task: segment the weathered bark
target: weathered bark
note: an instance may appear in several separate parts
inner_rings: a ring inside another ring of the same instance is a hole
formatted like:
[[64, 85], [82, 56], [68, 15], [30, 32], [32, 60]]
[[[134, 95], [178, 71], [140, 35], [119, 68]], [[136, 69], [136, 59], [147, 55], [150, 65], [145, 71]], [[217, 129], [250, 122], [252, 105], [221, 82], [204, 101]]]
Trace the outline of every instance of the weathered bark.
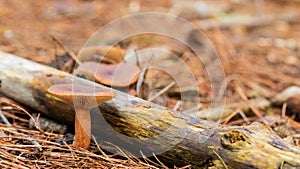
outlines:
[[[204, 166], [208, 161], [212, 161], [219, 166], [223, 166], [221, 158], [228, 168], [278, 168], [283, 164], [284, 168], [300, 167], [300, 149], [285, 142], [267, 127], [261, 124], [257, 123], [245, 127], [237, 126], [230, 127], [220, 125], [167, 109], [162, 107], [117, 91], [114, 91], [118, 94], [116, 98], [100, 106], [101, 114], [95, 108], [91, 112], [95, 133], [92, 133], [99, 138], [125, 148], [138, 155], [140, 149], [144, 154], [149, 152], [160, 153], [159, 157], [166, 162], [180, 166], [187, 164], [191, 164], [195, 167]], [[1, 93], [61, 121], [72, 124], [74, 120], [74, 111], [72, 107], [68, 107], [65, 103], [47, 94], [47, 88], [54, 84], [67, 83], [73, 83], [87, 85], [92, 85], [107, 90], [111, 90], [106, 87], [71, 75], [12, 55], [0, 52], [0, 67]], [[107, 127], [102, 118], [101, 113], [105, 119], [114, 129]]]

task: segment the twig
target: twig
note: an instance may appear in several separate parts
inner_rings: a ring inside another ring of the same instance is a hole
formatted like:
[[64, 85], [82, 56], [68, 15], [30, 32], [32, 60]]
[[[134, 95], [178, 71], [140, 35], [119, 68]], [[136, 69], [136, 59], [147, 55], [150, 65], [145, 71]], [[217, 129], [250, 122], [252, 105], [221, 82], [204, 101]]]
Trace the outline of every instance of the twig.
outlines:
[[220, 27], [215, 27], [214, 30], [214, 38], [216, 42], [216, 47], [222, 62], [225, 72], [229, 72], [232, 70], [230, 70], [231, 68], [229, 60], [229, 51], [234, 50], [234, 49], [233, 45], [229, 42], [225, 40], [224, 36]]
[[[144, 156], [141, 151], [141, 153], [142, 155], [144, 160], [149, 166], [149, 167], [152, 166], [154, 168], [153, 166], [156, 166], [156, 168], [167, 168], [163, 166], [166, 166], [162, 163], [158, 164], [155, 162], [146, 157], [145, 158], [145, 154]], [[154, 155], [155, 157], [155, 154]]]
[[162, 94], [166, 92], [168, 90], [174, 85], [175, 85], [175, 82], [174, 81], [168, 85], [161, 90], [152, 97], [147, 100], [150, 101], [150, 102], [157, 98], [158, 97]]
[[38, 124], [30, 113], [22, 107], [13, 101], [12, 100], [0, 97], [0, 103], [5, 103], [11, 106], [16, 108], [16, 109], [20, 110], [27, 115], [32, 119], [35, 126], [37, 130], [38, 130], [43, 133], [43, 132], [40, 128], [39, 124]]
[[167, 169], [168, 167], [163, 164], [157, 157], [153, 152], [153, 156], [162, 167]]
[[286, 115], [287, 103], [283, 103], [282, 108], [281, 115], [282, 117], [286, 117]]
[[96, 142], [96, 137], [95, 139], [94, 135], [91, 136], [96, 145], [97, 149], [101, 152], [102, 156], [103, 154], [106, 158], [110, 159], [109, 158], [106, 154], [107, 153], [104, 153], [102, 149], [100, 147], [97, 141]]
[[210, 148], [213, 152], [217, 157], [218, 157], [222, 164], [225, 169], [229, 169], [228, 168], [226, 164], [220, 155], [215, 151], [213, 147], [207, 147]]
[[41, 129], [39, 123], [35, 121], [35, 120], [31, 114], [30, 114], [26, 111], [24, 111], [32, 120], [36, 129], [42, 133], [43, 133], [45, 132], [41, 130], [43, 129]]
[[105, 142], [108, 144], [112, 146], [118, 151], [120, 155], [124, 157], [130, 162], [135, 163], [132, 158], [129, 157], [127, 153], [126, 153], [119, 147], [109, 142]]
[[64, 47], [60, 41], [52, 35], [50, 33], [50, 37], [54, 40], [52, 41], [57, 42], [58, 45], [65, 50], [66, 53], [79, 65], [82, 63], [73, 52], [69, 51], [66, 47]]
[[239, 111], [241, 111], [241, 109], [236, 109], [238, 110], [234, 111], [228, 116], [227, 117], [220, 120], [220, 123], [225, 124], [227, 124], [234, 116], [238, 114]]
[[249, 107], [258, 118], [263, 120], [263, 117], [259, 110], [250, 103], [247, 97], [239, 85], [238, 87], [237, 85], [236, 89], [237, 91], [240, 95], [242, 99]]
[[[5, 138], [2, 140], [7, 141], [9, 141], [9, 138], [6, 137], [8, 137], [4, 132], [3, 130], [0, 130], [0, 138]], [[1, 157], [0, 156], [0, 158], [1, 158]]]
[[18, 116], [5, 111], [2, 111], [3, 115], [4, 115], [9, 118], [11, 118], [15, 120], [17, 120], [21, 122], [28, 123], [29, 120], [28, 120], [24, 118], [22, 118]]
[[[242, 124], [244, 121], [244, 119], [238, 119], [240, 120], [236, 120], [228, 123], [227, 125], [235, 126], [239, 125], [243, 125]], [[256, 119], [257, 121], [257, 117], [255, 116], [251, 117], [248, 117], [248, 120], [251, 122], [255, 121]]]
[[138, 67], [140, 67], [140, 63], [138, 57], [138, 55], [136, 49], [134, 49], [136, 59], [136, 63]]
[[250, 122], [245, 114], [241, 109], [238, 109], [235, 111], [230, 115], [224, 119], [221, 120], [222, 125], [223, 124], [227, 124], [235, 115], [240, 114], [240, 116], [243, 118], [244, 122], [245, 120], [248, 125]]
[[[140, 152], [144, 160], [147, 165], [151, 166], [152, 163], [154, 165], [159, 167], [154, 167], [157, 168], [164, 168], [166, 167], [162, 167], [165, 165], [158, 164], [147, 158], [142, 152], [141, 150]], [[149, 162], [151, 163], [148, 163]]]
[[176, 166], [173, 168], [178, 169], [188, 169], [192, 168], [191, 165], [188, 165], [178, 168]]
[[12, 126], [10, 122], [8, 120], [3, 114], [0, 108], [0, 117], [4, 123], [8, 126]]
[[28, 136], [29, 137], [24, 138], [29, 141], [39, 149], [40, 152], [42, 149], [41, 145], [35, 140]]
[[178, 100], [173, 108], [174, 111], [177, 111], [180, 107], [182, 103], [182, 101], [180, 100]]
[[73, 159], [78, 159], [77, 155], [76, 155], [71, 147], [64, 141], [63, 142], [64, 144], [70, 151]]
[[280, 167], [280, 169], [283, 169], [284, 165], [284, 161], [282, 161]]
[[239, 111], [239, 113], [244, 120], [245, 120], [247, 124], [250, 124], [250, 122], [247, 117], [243, 111]]
[[142, 70], [139, 76], [139, 78], [137, 82], [136, 89], [137, 93], [137, 97], [141, 97], [142, 93], [141, 95], [141, 89], [144, 79], [145, 75], [147, 71], [147, 67], [143, 67], [145, 68], [142, 68]]

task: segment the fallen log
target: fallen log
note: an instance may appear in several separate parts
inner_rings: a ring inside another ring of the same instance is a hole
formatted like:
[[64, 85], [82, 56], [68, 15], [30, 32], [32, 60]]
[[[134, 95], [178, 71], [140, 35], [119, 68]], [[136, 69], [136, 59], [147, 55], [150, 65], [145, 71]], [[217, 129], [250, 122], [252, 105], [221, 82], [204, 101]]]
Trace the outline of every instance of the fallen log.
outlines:
[[[147, 156], [154, 154], [158, 155], [160, 159], [167, 163], [173, 164], [179, 166], [190, 164], [194, 167], [204, 167], [213, 162], [219, 168], [278, 168], [282, 167], [287, 168], [300, 167], [300, 149], [284, 141], [266, 126], [259, 123], [254, 123], [248, 126], [225, 126], [212, 122], [199, 119], [183, 113], [170, 110], [160, 106], [118, 91], [113, 91], [118, 94], [113, 100], [106, 103], [91, 111], [93, 129], [93, 133], [101, 146], [106, 147], [106, 142], [110, 142], [130, 152], [135, 155], [140, 156], [140, 152]], [[0, 52], [0, 78], [1, 84], [0, 93], [1, 93], [17, 101], [40, 111], [58, 120], [69, 124], [73, 124], [74, 118], [74, 108], [65, 104], [62, 100], [59, 100], [47, 93], [47, 89], [54, 84], [70, 83], [74, 83], [82, 85], [90, 85], [107, 90], [111, 90], [104, 86], [85, 80], [46, 66], [9, 54]]]

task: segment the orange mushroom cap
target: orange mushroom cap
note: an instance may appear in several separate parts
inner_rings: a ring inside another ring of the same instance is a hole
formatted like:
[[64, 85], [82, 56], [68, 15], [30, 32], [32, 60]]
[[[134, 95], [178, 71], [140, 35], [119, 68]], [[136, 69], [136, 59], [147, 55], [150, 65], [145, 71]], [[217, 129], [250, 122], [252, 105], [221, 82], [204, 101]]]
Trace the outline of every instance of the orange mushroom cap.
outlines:
[[120, 47], [108, 46], [87, 46], [89, 47], [82, 48], [79, 53], [80, 59], [82, 61], [99, 60], [99, 61], [104, 60], [108, 60], [113, 62], [111, 63], [119, 63], [123, 61], [126, 54], [125, 50], [121, 49]]
[[123, 62], [119, 64], [105, 64], [93, 62], [83, 62], [78, 68], [78, 70], [84, 73], [85, 72], [89, 73], [94, 74], [96, 81], [102, 84], [111, 86], [122, 87], [128, 86], [134, 83], [138, 80], [140, 72], [141, 72], [140, 68], [133, 64]]
[[48, 90], [48, 92], [57, 97], [63, 100], [67, 103], [73, 105], [84, 108], [89, 109], [107, 101], [112, 99], [115, 95], [114, 93], [97, 88], [92, 87], [88, 87], [80, 85], [68, 84], [59, 84], [51, 86]]

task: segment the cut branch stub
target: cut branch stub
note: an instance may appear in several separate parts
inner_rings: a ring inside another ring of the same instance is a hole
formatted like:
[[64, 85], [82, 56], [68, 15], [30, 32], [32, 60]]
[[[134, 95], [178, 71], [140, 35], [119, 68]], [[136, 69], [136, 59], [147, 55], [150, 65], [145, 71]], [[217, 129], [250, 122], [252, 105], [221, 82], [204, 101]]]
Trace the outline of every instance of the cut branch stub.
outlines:
[[74, 105], [76, 113], [75, 116], [75, 131], [74, 146], [83, 148], [88, 149], [90, 144], [91, 128], [90, 109], [99, 105], [111, 99], [116, 96], [113, 93], [96, 88], [83, 86], [79, 85], [65, 84], [55, 85], [51, 86], [48, 90], [49, 93], [65, 101], [67, 104]]
[[137, 81], [140, 73], [141, 72], [140, 68], [133, 64], [129, 63], [125, 63], [123, 62], [119, 64], [99, 64], [95, 62], [84, 62], [79, 66], [77, 70], [82, 73], [86, 75], [93, 75], [96, 81], [102, 84], [110, 86], [123, 87], [129, 86]]

